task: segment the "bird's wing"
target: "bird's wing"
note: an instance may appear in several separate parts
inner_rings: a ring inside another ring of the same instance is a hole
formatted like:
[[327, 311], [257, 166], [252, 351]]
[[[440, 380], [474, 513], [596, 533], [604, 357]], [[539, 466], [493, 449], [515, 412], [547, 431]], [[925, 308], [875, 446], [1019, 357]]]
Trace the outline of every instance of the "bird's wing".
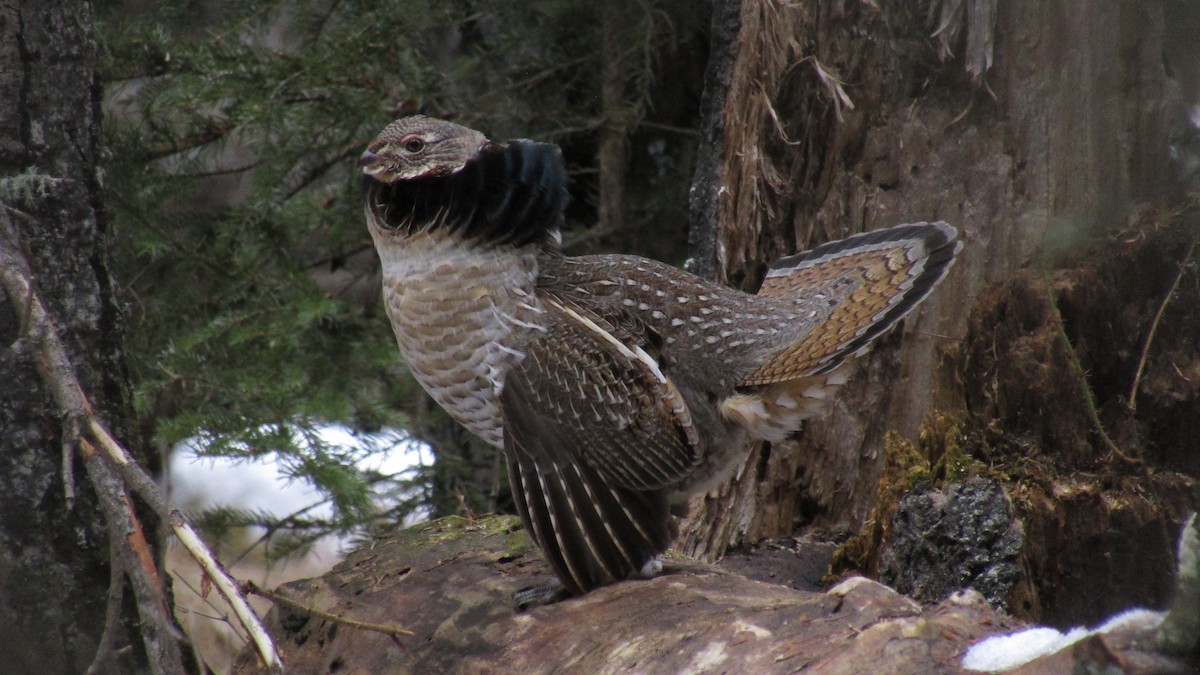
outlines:
[[663, 374], [656, 361], [624, 326], [618, 325], [575, 305], [549, 298], [545, 304], [544, 329], [525, 351], [524, 359], [505, 376], [501, 402], [515, 404], [505, 410], [505, 424], [523, 417], [531, 436], [558, 441], [543, 449], [549, 456], [586, 462], [614, 484], [637, 490], [652, 490], [671, 485], [685, 476], [697, 463], [697, 437], [687, 405], [674, 383]]
[[831, 372], [849, 356], [870, 347], [870, 343], [915, 308], [944, 277], [961, 247], [955, 228], [940, 222], [908, 224], [861, 234], [782, 259], [771, 267], [758, 295], [782, 300], [807, 319], [811, 327], [797, 340], [783, 349], [740, 382], [741, 386], [768, 385]]
[[524, 350], [523, 360], [506, 374], [499, 400], [504, 423], [504, 443], [514, 498], [534, 537], [569, 590], [578, 593], [628, 576], [667, 548], [670, 539], [667, 488], [687, 474], [697, 461], [697, 436], [681, 394], [661, 372], [654, 360], [620, 328], [584, 310], [551, 300], [545, 304], [544, 332]]

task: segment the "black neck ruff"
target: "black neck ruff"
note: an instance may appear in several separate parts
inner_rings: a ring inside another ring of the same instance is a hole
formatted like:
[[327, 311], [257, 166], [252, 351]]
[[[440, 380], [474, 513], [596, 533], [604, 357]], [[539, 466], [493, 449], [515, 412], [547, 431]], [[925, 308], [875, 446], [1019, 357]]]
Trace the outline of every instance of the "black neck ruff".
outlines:
[[568, 198], [567, 177], [559, 149], [554, 145], [522, 140], [503, 144], [489, 144], [457, 172], [449, 175], [431, 176], [387, 184], [366, 175], [364, 181], [368, 206], [379, 225], [411, 235], [427, 231], [440, 231], [490, 245], [506, 244], [518, 247], [533, 243], [545, 243], [548, 234], [559, 227]]

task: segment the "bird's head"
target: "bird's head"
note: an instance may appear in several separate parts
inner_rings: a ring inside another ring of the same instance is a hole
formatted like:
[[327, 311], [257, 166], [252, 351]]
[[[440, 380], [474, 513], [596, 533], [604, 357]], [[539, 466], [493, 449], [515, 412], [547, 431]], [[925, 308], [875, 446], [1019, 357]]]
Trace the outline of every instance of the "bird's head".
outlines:
[[568, 178], [559, 147], [527, 140], [492, 143], [482, 133], [453, 123], [423, 116], [411, 116], [392, 122], [368, 147], [360, 161], [363, 173], [368, 221], [373, 235], [397, 242], [419, 233], [437, 236], [454, 236], [474, 244], [522, 246], [554, 242], [568, 198], [567, 185]]
[[449, 122], [420, 115], [399, 118], [386, 127], [368, 147], [358, 162], [364, 174], [385, 184], [425, 177], [444, 176], [458, 172], [490, 142], [481, 132]]

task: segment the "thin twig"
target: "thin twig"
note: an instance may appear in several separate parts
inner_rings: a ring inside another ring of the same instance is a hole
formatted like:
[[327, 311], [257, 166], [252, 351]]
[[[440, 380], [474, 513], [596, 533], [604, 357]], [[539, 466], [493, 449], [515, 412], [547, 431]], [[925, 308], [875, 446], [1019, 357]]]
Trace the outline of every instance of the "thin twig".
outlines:
[[181, 634], [175, 629], [165, 592], [153, 555], [149, 554], [142, 528], [118, 474], [86, 438], [80, 438], [80, 445], [83, 464], [98, 499], [110, 545], [118, 551], [126, 577], [130, 582], [138, 614], [145, 651], [152, 673], [182, 672], [182, 653], [179, 646]]
[[61, 461], [65, 502], [68, 511], [73, 510], [75, 501], [76, 493], [74, 482], [74, 466], [75, 448], [80, 436], [80, 432], [77, 419], [69, 418], [63, 422], [63, 435], [61, 451]]
[[[318, 507], [328, 504], [330, 499], [322, 499], [269, 522], [265, 519], [255, 519], [254, 527], [260, 527], [264, 530], [263, 534], [250, 544], [235, 558], [228, 563], [231, 567], [236, 565], [244, 559], [257, 547], [261, 544], [265, 544], [263, 554], [268, 561], [267, 570], [271, 570], [273, 566], [270, 562], [269, 540], [282, 529], [289, 528], [293, 532], [299, 532], [305, 529], [309, 530], [310, 541], [315, 540], [329, 533], [329, 527], [322, 520], [301, 520], [300, 516]], [[322, 529], [326, 530], [324, 534], [318, 534]]]
[[1093, 393], [1087, 380], [1086, 373], [1065, 330], [1065, 325], [1051, 288], [1047, 284], [1047, 295], [1058, 333], [1066, 347], [1066, 354], [1073, 371], [1078, 378], [1083, 392], [1086, 411], [1094, 429], [1110, 453], [1126, 463], [1133, 465], [1141, 465], [1141, 460], [1124, 453], [1116, 444], [1107, 433], [1100, 418]]
[[252, 582], [248, 581], [243, 585], [247, 593], [265, 598], [276, 604], [281, 604], [322, 619], [364, 630], [372, 631], [392, 636], [412, 636], [416, 634], [411, 631], [389, 624], [379, 624], [361, 621], [330, 613], [307, 606], [280, 594], [263, 589]]
[[693, 137], [700, 137], [700, 131], [696, 129], [643, 120], [637, 124], [638, 127]]
[[1164, 297], [1151, 324], [1133, 380], [1127, 404], [1130, 412], [1136, 412], [1136, 398], [1140, 383], [1147, 361], [1150, 348], [1168, 303], [1175, 294], [1186, 271], [1200, 236], [1199, 234], [1192, 241], [1185, 255], [1179, 264], [1179, 269], [1170, 288]]
[[266, 667], [273, 670], [282, 668], [282, 661], [269, 635], [239, 589], [237, 584], [208, 550], [200, 538], [177, 510], [170, 512], [169, 523], [172, 530], [180, 542], [201, 567], [203, 571], [214, 583], [221, 594], [230, 605], [240, 622], [247, 631]]
[[229, 618], [228, 607], [222, 608], [211, 600], [209, 590], [205, 585], [204, 578], [200, 578], [201, 588], [196, 588], [187, 577], [176, 572], [173, 576], [173, 584], [184, 587], [215, 613], [207, 614], [195, 609], [184, 607], [177, 607], [177, 612], [184, 612], [205, 618], [209, 620], [226, 624], [235, 637], [240, 641], [243, 646], [249, 644], [249, 639], [241, 630], [238, 623]]
[[107, 667], [114, 654], [113, 647], [117, 627], [119, 626], [123, 605], [125, 578], [121, 555], [115, 545], [110, 545], [110, 583], [107, 593], [105, 622], [100, 641], [92, 662], [87, 671], [87, 675], [109, 671]]
[[280, 200], [285, 201], [289, 200], [332, 168], [358, 152], [361, 144], [357, 141], [352, 141], [339, 150], [328, 156], [315, 165], [303, 166], [296, 164], [288, 174], [299, 174], [297, 178], [293, 179], [293, 183], [280, 193]]

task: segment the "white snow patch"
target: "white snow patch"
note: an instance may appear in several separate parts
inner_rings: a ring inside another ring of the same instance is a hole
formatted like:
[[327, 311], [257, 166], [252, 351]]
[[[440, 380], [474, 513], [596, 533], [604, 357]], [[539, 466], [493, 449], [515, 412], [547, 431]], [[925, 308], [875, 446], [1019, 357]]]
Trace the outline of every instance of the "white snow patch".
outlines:
[[1115, 615], [1097, 628], [1090, 630], [1078, 626], [1064, 633], [1050, 627], [1033, 627], [1006, 635], [994, 636], [981, 640], [971, 647], [962, 658], [962, 666], [969, 670], [992, 672], [1002, 672], [1020, 667], [1038, 658], [1055, 653], [1089, 636], [1106, 633], [1129, 626], [1138, 625], [1148, 629], [1156, 627], [1162, 620], [1162, 613], [1136, 608]]
[[[179, 444], [170, 455], [167, 480], [172, 505], [186, 509], [201, 509], [222, 506], [283, 516], [303, 511], [305, 517], [316, 518], [331, 516], [332, 511], [319, 492], [306, 481], [290, 479], [275, 452], [255, 459], [236, 459], [220, 457], [206, 457], [198, 454], [198, 441], [193, 439]], [[412, 440], [401, 430], [385, 431], [367, 438], [355, 435], [349, 428], [339, 425], [330, 425], [319, 429], [320, 441], [330, 446], [363, 450], [363, 459], [356, 464], [360, 469], [388, 474], [397, 474], [432, 461], [430, 450], [425, 444]], [[317, 547], [335, 551], [347, 542], [334, 537]], [[377, 446], [391, 442], [392, 448], [387, 452], [365, 452], [369, 444]], [[419, 514], [413, 523], [428, 518], [427, 514]]]
[[983, 671], [1003, 671], [1013, 669], [1040, 657], [1054, 653], [1087, 636], [1089, 632], [1081, 628], [1076, 628], [1065, 634], [1053, 628], [1043, 627], [1034, 627], [1006, 635], [990, 637], [977, 643], [968, 650], [962, 661], [963, 667], [970, 670]]

